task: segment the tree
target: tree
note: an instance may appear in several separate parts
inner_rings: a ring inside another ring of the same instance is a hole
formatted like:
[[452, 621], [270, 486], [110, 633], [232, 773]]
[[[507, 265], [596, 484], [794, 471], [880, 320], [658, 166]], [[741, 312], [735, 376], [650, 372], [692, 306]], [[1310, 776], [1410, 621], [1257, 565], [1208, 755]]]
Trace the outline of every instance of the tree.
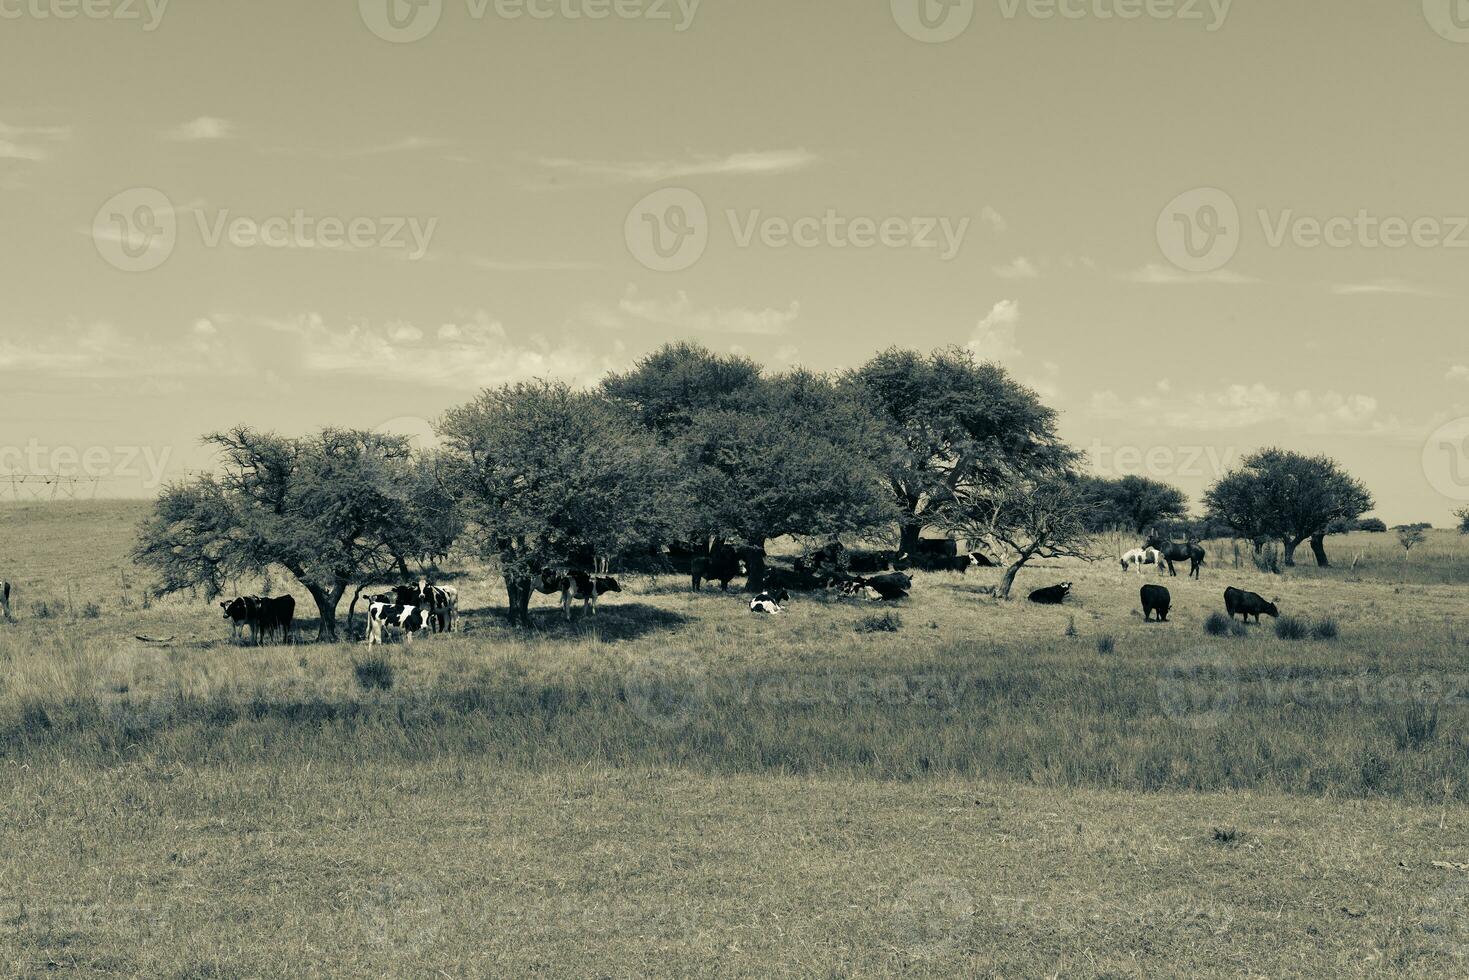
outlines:
[[959, 348], [943, 348], [928, 356], [894, 348], [878, 355], [847, 378], [882, 415], [900, 440], [901, 450], [888, 464], [884, 484], [898, 510], [901, 534], [899, 551], [913, 553], [924, 526], [941, 508], [970, 492], [989, 489], [1006, 480], [1061, 474], [1081, 458], [1057, 437], [1055, 412], [1042, 404], [1034, 392], [1015, 382], [1000, 365], [976, 362], [972, 354]]
[[858, 391], [803, 369], [767, 378], [752, 361], [713, 354], [695, 344], [668, 345], [639, 363], [632, 372], [607, 378], [602, 388], [614, 402], [658, 438], [678, 460], [686, 506], [679, 532], [685, 539], [710, 544], [738, 541], [747, 545], [748, 587], [758, 591], [763, 579], [762, 549], [768, 540], [786, 535], [820, 537], [867, 531], [890, 524], [896, 517], [880, 485], [884, 469], [896, 446], [882, 419], [863, 402]]
[[1426, 540], [1427, 536], [1426, 530], [1420, 526], [1404, 526], [1398, 530], [1398, 540], [1405, 552], [1405, 563], [1408, 559], [1409, 554], [1414, 547]]
[[680, 520], [679, 480], [670, 453], [599, 394], [576, 391], [562, 382], [536, 381], [486, 390], [470, 403], [450, 411], [440, 424], [445, 480], [464, 513], [483, 554], [498, 559], [507, 592], [511, 621], [528, 626], [532, 576], [548, 567], [578, 565], [662, 540]]
[[1008, 599], [1018, 573], [1033, 559], [1079, 558], [1087, 561], [1096, 560], [1087, 547], [1086, 502], [1075, 483], [1057, 479], [1042, 480], [966, 491], [945, 505], [939, 515], [940, 526], [972, 542], [983, 541], [1009, 555], [1010, 561], [996, 593], [998, 597]]
[[433, 546], [415, 537], [432, 525], [438, 530], [455, 526], [451, 515], [426, 509], [440, 504], [414, 496], [413, 463], [406, 438], [353, 430], [328, 429], [306, 438], [287, 438], [239, 426], [229, 432], [210, 435], [204, 440], [220, 449], [221, 473], [167, 486], [140, 529], [132, 559], [161, 576], [160, 595], [200, 587], [212, 598], [222, 593], [226, 580], [242, 574], [262, 574], [274, 567], [283, 568], [311, 594], [320, 616], [318, 639], [333, 642], [337, 637], [336, 609], [349, 586], [383, 576], [401, 563], [401, 557]]
[[1458, 529], [1461, 534], [1469, 534], [1469, 507], [1455, 511], [1454, 515], [1459, 521]]
[[1085, 506], [1087, 527], [1094, 533], [1119, 527], [1140, 535], [1161, 522], [1185, 519], [1187, 515], [1187, 497], [1175, 487], [1149, 478], [1130, 475], [1117, 479], [1086, 477], [1078, 481], [1078, 490]]
[[1362, 483], [1345, 472], [1335, 461], [1325, 456], [1310, 456], [1270, 447], [1246, 457], [1235, 471], [1225, 475], [1206, 492], [1204, 500], [1210, 516], [1222, 520], [1256, 542], [1275, 537], [1282, 542], [1286, 566], [1293, 566], [1295, 549], [1309, 538], [1318, 564], [1324, 568], [1330, 564], [1323, 544], [1329, 529], [1336, 521], [1353, 520], [1375, 506], [1372, 496]]

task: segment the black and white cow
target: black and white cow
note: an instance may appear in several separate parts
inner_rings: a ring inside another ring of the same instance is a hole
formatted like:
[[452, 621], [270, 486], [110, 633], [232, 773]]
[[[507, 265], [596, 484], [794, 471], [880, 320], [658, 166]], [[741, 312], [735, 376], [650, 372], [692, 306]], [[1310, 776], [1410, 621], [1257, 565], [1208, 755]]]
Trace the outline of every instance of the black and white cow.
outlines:
[[433, 632], [454, 632], [457, 627], [458, 592], [454, 587], [429, 585], [426, 580], [421, 579], [417, 584], [395, 586], [390, 594], [369, 597], [369, 601], [389, 601], [398, 605], [421, 607], [431, 610]]
[[220, 602], [224, 618], [231, 622], [233, 643], [242, 640], [245, 627], [249, 627], [251, 644], [257, 646], [268, 640], [274, 639], [280, 642], [288, 642], [292, 635], [295, 605], [294, 597], [287, 595], [279, 597], [240, 596], [228, 601]]
[[783, 613], [784, 609], [782, 604], [790, 601], [790, 593], [780, 588], [779, 590], [762, 592], [750, 601], [750, 612], [765, 615], [777, 615]]
[[230, 600], [219, 602], [224, 618], [231, 622], [231, 640], [236, 643], [240, 642], [248, 625], [253, 643], [258, 634], [258, 605], [262, 599], [256, 596], [238, 596]]
[[574, 601], [582, 601], [584, 611], [595, 617], [597, 599], [601, 594], [622, 592], [621, 586], [615, 578], [605, 577], [594, 577], [588, 573], [577, 570], [544, 570], [531, 579], [532, 589], [545, 595], [561, 594], [561, 603], [567, 622], [572, 618], [571, 608]]
[[384, 643], [387, 630], [397, 630], [403, 634], [405, 643], [412, 644], [415, 634], [432, 632], [434, 620], [433, 612], [425, 608], [380, 602], [372, 602], [368, 608], [367, 646]]
[[12, 621], [10, 602], [12, 587], [8, 581], [0, 580], [0, 621]]

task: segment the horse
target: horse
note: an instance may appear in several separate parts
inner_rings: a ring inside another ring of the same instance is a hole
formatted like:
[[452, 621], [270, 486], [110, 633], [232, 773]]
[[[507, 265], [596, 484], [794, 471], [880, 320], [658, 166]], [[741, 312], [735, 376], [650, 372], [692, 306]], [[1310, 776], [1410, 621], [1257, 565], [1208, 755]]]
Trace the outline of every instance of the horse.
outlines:
[[1131, 567], [1141, 574], [1143, 565], [1157, 565], [1161, 575], [1163, 567], [1163, 556], [1155, 547], [1133, 549], [1121, 557], [1121, 567], [1124, 571]]
[[1187, 560], [1190, 564], [1189, 577], [1201, 578], [1200, 571], [1206, 560], [1206, 552], [1195, 542], [1182, 543], [1170, 542], [1165, 543], [1155, 539], [1149, 539], [1148, 547], [1157, 549], [1166, 563], [1170, 576], [1177, 577], [1175, 563]]

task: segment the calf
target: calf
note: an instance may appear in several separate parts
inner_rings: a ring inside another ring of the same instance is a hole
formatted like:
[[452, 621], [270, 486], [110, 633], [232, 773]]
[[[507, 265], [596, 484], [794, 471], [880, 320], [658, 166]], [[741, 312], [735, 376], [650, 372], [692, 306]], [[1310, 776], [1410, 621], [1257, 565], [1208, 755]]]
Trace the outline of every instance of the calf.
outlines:
[[1225, 604], [1231, 621], [1237, 613], [1241, 616], [1242, 620], [1247, 621], [1249, 616], [1254, 615], [1256, 624], [1260, 622], [1261, 615], [1269, 615], [1273, 618], [1279, 618], [1278, 606], [1255, 593], [1245, 591], [1231, 587], [1225, 591]]
[[585, 573], [573, 571], [567, 577], [562, 594], [562, 605], [567, 621], [572, 620], [571, 607], [574, 600], [582, 600], [584, 613], [588, 612], [595, 617], [597, 599], [601, 594], [612, 593], [620, 593], [622, 590], [617, 580], [609, 577], [593, 577]]
[[1062, 605], [1072, 589], [1072, 583], [1067, 582], [1054, 586], [1034, 591], [1029, 596], [1029, 602], [1046, 605]]
[[790, 601], [790, 593], [782, 589], [763, 592], [750, 601], [750, 612], [755, 613], [769, 615], [781, 614], [784, 610], [782, 604]]
[[1156, 613], [1159, 622], [1167, 622], [1169, 613], [1171, 609], [1171, 595], [1168, 589], [1162, 586], [1150, 584], [1142, 586], [1141, 593], [1141, 602], [1145, 617], [1145, 622], [1151, 621], [1153, 614]]
[[415, 634], [432, 631], [433, 616], [431, 611], [413, 606], [375, 602], [368, 606], [367, 644], [370, 646], [383, 643], [387, 629], [394, 629], [403, 633], [405, 643], [411, 645]]

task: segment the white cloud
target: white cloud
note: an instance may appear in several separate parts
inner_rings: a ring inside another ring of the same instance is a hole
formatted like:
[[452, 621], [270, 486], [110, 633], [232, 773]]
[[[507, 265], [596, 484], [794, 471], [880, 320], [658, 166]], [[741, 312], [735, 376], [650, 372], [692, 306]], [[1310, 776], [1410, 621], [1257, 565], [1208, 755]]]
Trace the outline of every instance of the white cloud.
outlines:
[[235, 128], [231, 122], [217, 117], [202, 116], [163, 132], [163, 137], [169, 140], [187, 142], [224, 140], [234, 138]]
[[616, 315], [608, 316], [606, 311], [590, 311], [599, 324], [605, 327], [626, 326], [625, 317], [635, 322], [669, 328], [686, 333], [715, 333], [775, 336], [786, 333], [799, 316], [800, 303], [793, 301], [787, 309], [696, 308], [686, 292], [680, 291], [669, 299], [642, 299], [634, 286], [629, 286], [618, 306]]
[[819, 157], [803, 149], [735, 153], [725, 156], [699, 155], [690, 158], [629, 162], [575, 160], [564, 158], [547, 158], [540, 161], [542, 166], [552, 170], [619, 182], [658, 182], [671, 179], [696, 176], [761, 175], [786, 173], [804, 169], [816, 163]]
[[1007, 220], [991, 206], [985, 205], [981, 212], [981, 219], [989, 225], [992, 231], [997, 234], [1002, 233], [1008, 230], [1009, 225]]
[[55, 127], [47, 126], [35, 127], [13, 126], [0, 121], [0, 159], [32, 161], [41, 161], [49, 158], [48, 144], [69, 140], [71, 136], [71, 127]]
[[1302, 389], [1289, 394], [1258, 383], [1250, 385], [1234, 384], [1215, 391], [1194, 391], [1174, 395], [1172, 385], [1165, 381], [1157, 384], [1158, 393], [1125, 398], [1109, 390], [1095, 393], [1090, 406], [1093, 416], [1126, 420], [1152, 428], [1200, 430], [1240, 429], [1269, 424], [1289, 426], [1295, 430], [1312, 434], [1390, 434], [1400, 429], [1396, 420], [1382, 417], [1376, 397], [1360, 394], [1344, 395], [1334, 391], [1316, 392]]
[[1237, 285], [1257, 283], [1259, 280], [1227, 270], [1196, 274], [1184, 272], [1173, 267], [1159, 264], [1149, 264], [1123, 276], [1128, 281], [1141, 284], [1154, 285], [1211, 284]]
[[1025, 279], [1036, 279], [1040, 277], [1040, 270], [1026, 257], [1022, 256], [1005, 265], [993, 267], [994, 274], [1001, 278], [1016, 280]]
[[1443, 293], [1399, 279], [1380, 279], [1369, 282], [1359, 283], [1340, 283], [1332, 286], [1332, 293], [1341, 296], [1366, 295], [1408, 295], [1426, 297], [1443, 296]]
[[982, 361], [1002, 361], [1011, 360], [1021, 355], [1017, 342], [1017, 327], [1020, 317], [1020, 308], [1018, 302], [1013, 300], [1002, 300], [978, 323], [966, 347]]
[[1469, 366], [1461, 365], [1453, 365], [1446, 374], [1446, 380], [1453, 381], [1469, 381]]

